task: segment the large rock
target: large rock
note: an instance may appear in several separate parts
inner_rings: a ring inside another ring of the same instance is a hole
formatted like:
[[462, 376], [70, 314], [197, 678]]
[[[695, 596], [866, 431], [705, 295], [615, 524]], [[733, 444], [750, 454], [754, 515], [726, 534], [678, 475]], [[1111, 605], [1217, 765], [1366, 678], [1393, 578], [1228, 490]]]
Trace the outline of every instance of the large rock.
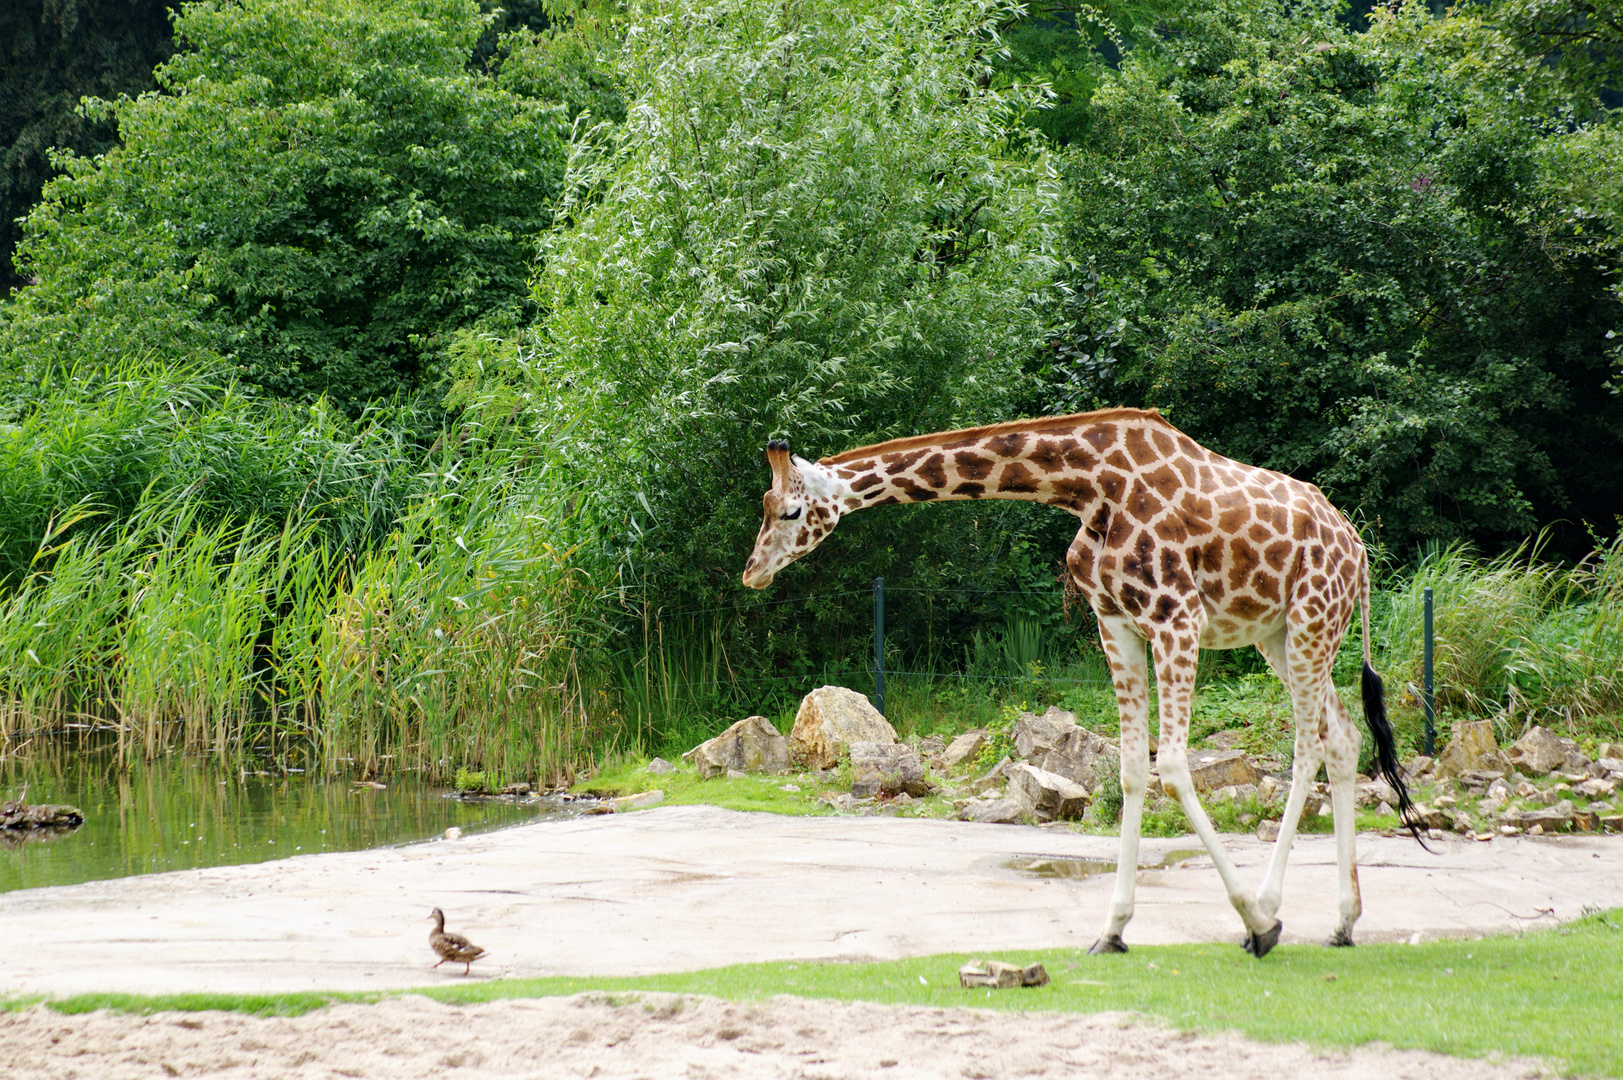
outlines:
[[863, 741], [849, 743], [849, 754], [852, 772], [852, 794], [862, 798], [882, 793], [892, 795], [906, 794], [915, 797], [922, 797], [931, 793], [935, 787], [927, 778], [923, 764], [917, 752], [905, 745]]
[[957, 814], [960, 820], [984, 823], [1017, 824], [1022, 820], [1022, 808], [1015, 801], [1008, 799], [977, 799], [969, 801]]
[[683, 760], [693, 763], [703, 778], [710, 778], [725, 775], [730, 771], [779, 773], [787, 771], [789, 764], [789, 743], [767, 718], [760, 716], [751, 716], [734, 724], [720, 735], [699, 745], [683, 755]]
[[1509, 763], [1497, 744], [1491, 720], [1455, 724], [1451, 741], [1438, 758], [1434, 768], [1440, 775], [1455, 776], [1474, 771], [1508, 771]]
[[1231, 785], [1260, 784], [1263, 775], [1261, 771], [1245, 752], [1237, 749], [1224, 750], [1203, 750], [1189, 754], [1188, 761], [1192, 784], [1197, 792], [1209, 792]]
[[1513, 744], [1508, 753], [1509, 763], [1531, 775], [1544, 775], [1565, 765], [1569, 756], [1578, 754], [1578, 745], [1571, 739], [1562, 737], [1541, 726], [1535, 726]]
[[895, 731], [864, 695], [843, 687], [825, 686], [810, 692], [801, 702], [789, 740], [791, 753], [809, 768], [824, 769], [836, 766], [843, 752], [854, 742], [872, 742], [892, 745], [897, 741]]
[[1571, 826], [1576, 809], [1570, 800], [1562, 799], [1554, 805], [1534, 810], [1521, 812], [1515, 820], [1524, 829], [1530, 829], [1536, 825], [1541, 826], [1544, 833], [1553, 833]]
[[1078, 819], [1084, 814], [1091, 797], [1087, 788], [1062, 776], [1026, 763], [1019, 763], [1009, 770], [1007, 798], [1041, 821]]
[[945, 749], [941, 755], [942, 767], [949, 772], [954, 770], [967, 761], [973, 763], [987, 742], [986, 731], [979, 729], [975, 729], [957, 736]]
[[1017, 753], [1039, 769], [1058, 774], [1091, 790], [1096, 789], [1107, 775], [1119, 775], [1119, 750], [1109, 740], [1077, 724], [1074, 714], [1052, 707], [1041, 715], [1024, 713], [1010, 729]]

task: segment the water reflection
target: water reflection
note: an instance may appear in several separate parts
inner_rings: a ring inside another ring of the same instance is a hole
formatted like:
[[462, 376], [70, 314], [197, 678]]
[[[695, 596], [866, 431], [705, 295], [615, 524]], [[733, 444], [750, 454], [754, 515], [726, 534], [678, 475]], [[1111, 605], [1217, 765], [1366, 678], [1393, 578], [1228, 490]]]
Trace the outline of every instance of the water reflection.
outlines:
[[0, 798], [17, 798], [27, 786], [27, 802], [69, 804], [82, 810], [86, 824], [66, 835], [33, 837], [0, 847], [0, 892], [189, 868], [248, 863], [319, 852], [357, 850], [431, 838], [454, 826], [470, 834], [565, 812], [560, 805], [543, 799], [468, 801], [446, 797], [446, 789], [422, 784], [409, 777], [393, 777], [385, 788], [356, 785], [346, 779], [325, 780], [300, 774], [258, 775], [222, 766], [213, 758], [173, 755], [120, 771], [112, 748], [74, 741], [55, 746], [30, 746], [23, 757], [0, 760]]

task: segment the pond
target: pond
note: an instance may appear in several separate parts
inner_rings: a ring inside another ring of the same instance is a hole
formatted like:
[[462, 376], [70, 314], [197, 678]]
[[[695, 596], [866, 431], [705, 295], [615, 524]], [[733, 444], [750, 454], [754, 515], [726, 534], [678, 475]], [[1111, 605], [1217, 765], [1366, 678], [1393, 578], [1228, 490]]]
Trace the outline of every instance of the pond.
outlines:
[[356, 784], [348, 778], [321, 778], [294, 772], [269, 776], [225, 766], [212, 757], [170, 755], [120, 771], [112, 747], [75, 742], [27, 749], [0, 761], [0, 802], [25, 794], [28, 804], [57, 803], [78, 807], [86, 823], [68, 834], [25, 839], [16, 835], [0, 835], [0, 892], [192, 868], [257, 862], [319, 852], [356, 850], [426, 840], [455, 825], [470, 834], [571, 812], [555, 799], [456, 799], [447, 788], [396, 775], [382, 788]]

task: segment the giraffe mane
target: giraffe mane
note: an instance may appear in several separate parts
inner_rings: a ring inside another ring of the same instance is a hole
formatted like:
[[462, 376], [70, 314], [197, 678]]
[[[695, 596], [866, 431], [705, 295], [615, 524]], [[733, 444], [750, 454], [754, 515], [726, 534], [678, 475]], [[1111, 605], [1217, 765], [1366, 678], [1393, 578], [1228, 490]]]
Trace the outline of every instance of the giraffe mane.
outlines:
[[1143, 410], [1129, 407], [1118, 407], [1096, 411], [1003, 422], [989, 425], [907, 437], [853, 449], [819, 459], [819, 465], [834, 465], [885, 454], [934, 446], [946, 441], [973, 440], [1010, 432], [1039, 433], [1073, 429], [1081, 424], [1111, 420], [1153, 420], [1170, 427], [1156, 409]]

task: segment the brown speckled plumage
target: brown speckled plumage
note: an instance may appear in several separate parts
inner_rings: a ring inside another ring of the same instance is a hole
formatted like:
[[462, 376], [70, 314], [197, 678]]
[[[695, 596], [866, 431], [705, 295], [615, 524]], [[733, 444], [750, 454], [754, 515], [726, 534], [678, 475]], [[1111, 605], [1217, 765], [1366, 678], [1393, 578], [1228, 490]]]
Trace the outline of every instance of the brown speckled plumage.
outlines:
[[446, 961], [465, 963], [465, 975], [470, 973], [472, 961], [484, 956], [486, 950], [473, 944], [464, 936], [444, 931], [444, 913], [437, 907], [432, 910], [431, 917], [436, 924], [429, 936], [429, 943], [441, 960], [433, 966], [438, 967]]

